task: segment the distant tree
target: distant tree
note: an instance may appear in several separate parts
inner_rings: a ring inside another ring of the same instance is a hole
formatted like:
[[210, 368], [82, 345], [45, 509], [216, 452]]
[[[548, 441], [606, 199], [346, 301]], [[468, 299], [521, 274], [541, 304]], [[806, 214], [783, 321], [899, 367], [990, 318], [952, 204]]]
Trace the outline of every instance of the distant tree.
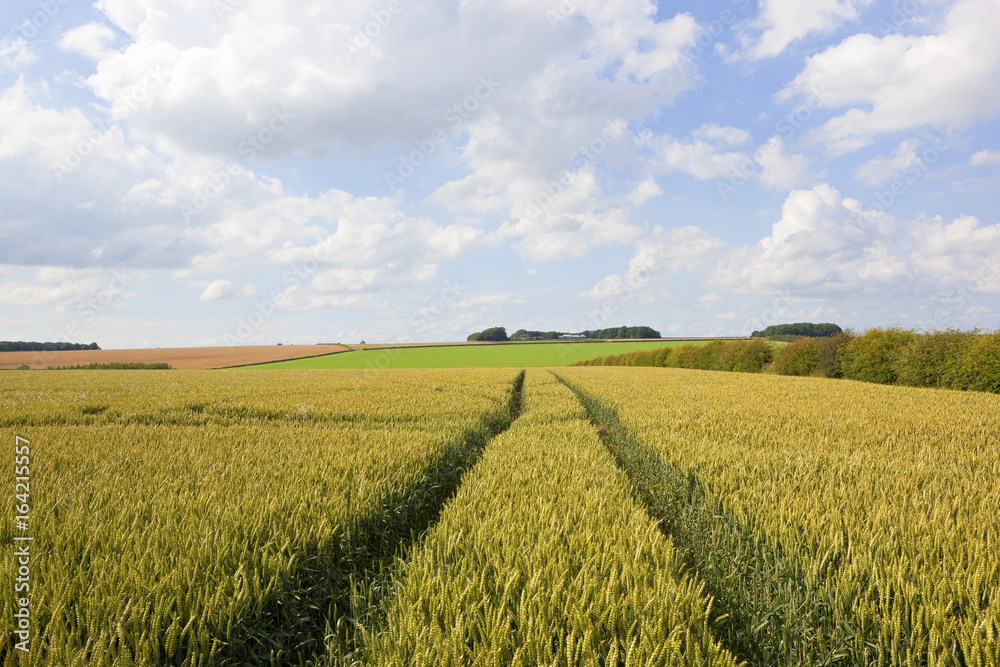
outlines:
[[771, 325], [760, 331], [751, 332], [751, 337], [759, 337], [775, 339], [780, 336], [787, 340], [797, 337], [805, 337], [824, 338], [836, 335], [843, 332], [840, 326], [830, 323], [795, 323], [791, 324]]
[[660, 332], [647, 326], [638, 326], [634, 327], [623, 326], [598, 330], [583, 331], [583, 335], [588, 338], [599, 339], [634, 339], [638, 338], [649, 339], [655, 339], [662, 338]]
[[467, 337], [467, 341], [478, 341], [501, 342], [509, 340], [506, 331], [504, 327], [494, 327], [484, 330], [484, 331], [471, 334]]
[[562, 332], [554, 331], [531, 331], [520, 329], [510, 336], [509, 340], [557, 340], [562, 334]]
[[88, 344], [61, 342], [38, 342], [16, 341], [0, 341], [0, 352], [13, 351], [52, 351], [85, 350], [89, 349], [96, 350], [102, 349], [95, 342]]

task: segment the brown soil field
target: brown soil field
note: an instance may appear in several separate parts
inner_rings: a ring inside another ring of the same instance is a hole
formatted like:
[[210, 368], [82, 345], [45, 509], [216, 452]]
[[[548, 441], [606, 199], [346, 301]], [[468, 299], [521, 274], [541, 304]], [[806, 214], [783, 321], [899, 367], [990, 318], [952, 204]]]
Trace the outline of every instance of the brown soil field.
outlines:
[[262, 346], [206, 347], [109, 350], [85, 350], [38, 352], [0, 352], [0, 370], [13, 369], [25, 364], [34, 370], [51, 367], [85, 365], [95, 363], [136, 362], [145, 363], [167, 363], [178, 369], [212, 369], [319, 356], [346, 351], [346, 347], [339, 345], [270, 345]]

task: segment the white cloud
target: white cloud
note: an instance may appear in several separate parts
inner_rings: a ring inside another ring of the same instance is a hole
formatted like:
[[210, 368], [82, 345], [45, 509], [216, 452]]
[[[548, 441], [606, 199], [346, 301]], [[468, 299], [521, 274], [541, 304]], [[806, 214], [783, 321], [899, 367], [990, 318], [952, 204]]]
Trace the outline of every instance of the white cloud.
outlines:
[[760, 168], [759, 178], [765, 185], [778, 190], [787, 190], [797, 186], [808, 184], [822, 177], [822, 173], [816, 172], [805, 155], [788, 153], [784, 139], [779, 136], [773, 136], [764, 144], [759, 147], [754, 156], [756, 162]]
[[[810, 0], [806, 2], [799, 0], [760, 0], [760, 15], [751, 27], [763, 31], [749, 47], [746, 56], [754, 59], [767, 58], [779, 55], [792, 43], [812, 33], [829, 33], [845, 22], [859, 19], [860, 10], [870, 5], [873, 0]], [[744, 34], [744, 41], [750, 43], [750, 38]]]
[[676, 170], [681, 171], [701, 180], [731, 176], [735, 172], [740, 172], [742, 167], [752, 163], [750, 156], [743, 152], [725, 151], [716, 144], [699, 139], [687, 143], [668, 137], [662, 137], [656, 143], [656, 165], [665, 170]]
[[396, 201], [390, 198], [356, 197], [340, 190], [330, 190], [316, 197], [277, 194], [256, 202], [252, 208], [233, 206], [221, 217], [190, 233], [207, 251], [194, 257], [186, 267], [174, 273], [179, 277], [201, 273], [265, 268], [278, 273], [286, 285], [292, 284], [298, 289], [287, 291], [283, 302], [302, 308], [334, 304], [357, 304], [364, 300], [347, 298], [352, 294], [379, 292], [394, 288], [406, 288], [426, 282], [439, 275], [439, 261], [459, 258], [490, 240], [482, 230], [463, 224], [441, 225], [425, 219], [409, 217], [398, 210]]
[[37, 59], [26, 40], [22, 38], [3, 37], [0, 41], [0, 70], [4, 70], [15, 71], [20, 70], [29, 65]]
[[919, 140], [915, 139], [910, 139], [902, 142], [888, 158], [882, 157], [877, 157], [859, 166], [855, 172], [855, 178], [861, 183], [870, 187], [878, 187], [902, 175], [910, 169], [923, 167], [924, 163], [918, 156], [917, 151]]
[[651, 302], [655, 296], [649, 285], [680, 272], [693, 270], [703, 264], [708, 257], [723, 248], [723, 242], [694, 225], [665, 230], [656, 227], [651, 234], [637, 242], [635, 252], [625, 273], [608, 275], [592, 288], [581, 295], [596, 300], [613, 300]]
[[969, 166], [981, 166], [989, 164], [1000, 164], [1000, 151], [995, 151], [983, 150], [976, 153], [969, 158]]
[[1000, 225], [982, 226], [975, 217], [960, 217], [948, 224], [939, 218], [899, 221], [889, 215], [875, 211], [865, 212], [871, 223], [862, 223], [859, 218], [862, 208], [859, 201], [844, 198], [833, 186], [822, 184], [810, 190], [796, 190], [789, 195], [783, 207], [781, 219], [774, 223], [770, 234], [755, 245], [731, 249], [719, 264], [711, 282], [718, 287], [741, 293], [781, 294], [814, 299], [851, 295], [855, 298], [868, 292], [890, 288], [904, 290], [921, 283], [930, 291], [937, 291], [970, 279], [979, 268], [1000, 252]]
[[[463, 3], [440, 14], [407, 5], [366, 44], [353, 43], [357, 30], [384, 8], [384, 0], [367, 0], [330, 9], [305, 0], [292, 0], [278, 9], [264, 0], [246, 0], [220, 17], [210, 3], [192, 4], [186, 0], [102, 0], [97, 7], [132, 40], [123, 50], [105, 52], [87, 85], [114, 109], [128, 109], [128, 122], [135, 135], [175, 156], [218, 155], [235, 157], [242, 142], [263, 130], [274, 108], [286, 109], [295, 118], [260, 153], [259, 161], [277, 160], [291, 153], [320, 155], [329, 150], [364, 154], [374, 149], [399, 151], [388, 172], [412, 155], [420, 172], [429, 161], [461, 173], [435, 189], [427, 201], [455, 213], [515, 220], [504, 232], [544, 235], [517, 245], [523, 255], [551, 259], [576, 255], [608, 236], [597, 228], [608, 223], [627, 233], [628, 225], [601, 194], [601, 182], [586, 183], [601, 162], [626, 159], [635, 149], [629, 140], [628, 124], [640, 122], [697, 82], [693, 66], [680, 55], [697, 35], [698, 25], [689, 14], [660, 20], [655, 3], [644, 0], [579, 5], [572, 20], [551, 28], [543, 7], [531, 2]], [[558, 206], [531, 222], [523, 220], [524, 203], [565, 172], [574, 174], [573, 190], [588, 189], [588, 199], [562, 197]], [[74, 34], [78, 49], [96, 52], [97, 35]], [[136, 189], [129, 198], [152, 202], [152, 183]], [[582, 243], [558, 237], [575, 229], [589, 229]], [[650, 197], [654, 192], [645, 185], [635, 196]], [[617, 127], [614, 139], [604, 138], [608, 126]], [[565, 103], [569, 99], [591, 99], [587, 105]], [[143, 86], [153, 70], [155, 85]], [[409, 191], [412, 181], [394, 184]]]
[[628, 195], [627, 199], [633, 206], [637, 206], [647, 201], [663, 194], [662, 190], [655, 181], [652, 176], [647, 176], [647, 178], [643, 181]]
[[779, 101], [821, 89], [824, 95], [815, 102], [826, 108], [852, 107], [806, 135], [808, 141], [825, 144], [835, 154], [846, 153], [870, 144], [877, 134], [931, 125], [943, 128], [953, 125], [960, 130], [976, 120], [994, 115], [1000, 108], [1000, 40], [995, 39], [1000, 27], [1000, 5], [994, 0], [958, 0], [949, 12], [939, 34], [920, 36], [889, 35], [879, 38], [869, 34], [857, 34], [810, 58], [802, 71], [778, 96]]
[[136, 294], [129, 289], [142, 279], [138, 273], [130, 271], [114, 271], [106, 269], [74, 269], [62, 267], [42, 267], [31, 271], [29, 276], [26, 270], [18, 271], [9, 266], [10, 273], [0, 272], [1, 277], [15, 278], [9, 274], [23, 273], [22, 277], [0, 282], [0, 304], [29, 308], [41, 307], [59, 313], [66, 313], [68, 317], [86, 319], [107, 309], [119, 307], [124, 301]]
[[59, 48], [66, 51], [77, 52], [97, 61], [101, 60], [112, 54], [108, 46], [116, 39], [116, 34], [112, 28], [102, 23], [91, 23], [68, 30], [61, 38], [58, 43]]
[[737, 147], [745, 144], [751, 141], [752, 137], [750, 133], [743, 129], [730, 126], [721, 126], [714, 124], [706, 124], [691, 133], [695, 139], [702, 139], [716, 143], [720, 142], [730, 146]]
[[716, 305], [723, 299], [722, 295], [716, 292], [710, 292], [710, 293], [699, 296], [697, 302], [702, 306], [706, 308], [710, 308]]
[[462, 308], [475, 308], [485, 306], [495, 306], [504, 305], [515, 301], [523, 303], [523, 301], [512, 299], [511, 293], [498, 293], [496, 294], [489, 294], [477, 295], [470, 298], [457, 301], [453, 304], [453, 307]]
[[[220, 16], [213, 7], [226, 3], [192, 3], [186, 0], [102, 0], [97, 7], [132, 40], [121, 52], [106, 52], [88, 83], [95, 93], [112, 104], [120, 103], [153, 67], [165, 69], [167, 80], [136, 105], [130, 120], [143, 133], [193, 152], [233, 152], [246, 136], [261, 129], [275, 106], [288, 108], [296, 120], [268, 150], [273, 156], [351, 146], [360, 150], [396, 142], [407, 152], [435, 129], [455, 130], [446, 110], [476, 94], [481, 76], [499, 82], [501, 89], [462, 113], [473, 143], [484, 140], [490, 117], [505, 119], [498, 149], [507, 153], [533, 145], [534, 133], [565, 133], [565, 148], [576, 147], [594, 127], [617, 115], [643, 116], [694, 84], [694, 75], [679, 54], [694, 38], [698, 26], [688, 14], [657, 21], [655, 5], [647, 0], [627, 0], [611, 6], [593, 2], [580, 7], [575, 18], [554, 32], [536, 2], [460, 3], [451, 12], [430, 12], [406, 5], [367, 43], [356, 41], [357, 30], [372, 21], [372, 13], [385, 11], [385, 0], [369, 0], [327, 7], [305, 0], [291, 0], [278, 7], [265, 0], [245, 0]], [[601, 103], [584, 108], [563, 104], [563, 99], [586, 94]], [[528, 105], [536, 114], [530, 119], [509, 111]], [[490, 148], [466, 151], [467, 160]], [[561, 155], [550, 150], [546, 162]]]
[[706, 125], [693, 132], [689, 140], [680, 140], [667, 136], [654, 138], [646, 137], [645, 142], [654, 148], [653, 165], [661, 170], [675, 170], [684, 172], [700, 180], [732, 177], [738, 173], [742, 179], [757, 178], [766, 186], [780, 190], [811, 183], [824, 175], [813, 169], [806, 155], [789, 152], [783, 137], [776, 135], [758, 147], [752, 156], [746, 152], [729, 150], [730, 147], [743, 145], [751, 138], [748, 132], [737, 128]]
[[537, 184], [517, 183], [525, 194], [526, 206], [498, 228], [494, 235], [495, 241], [514, 241], [514, 250], [523, 257], [533, 260], [553, 260], [584, 255], [593, 248], [618, 243], [628, 243], [641, 232], [630, 220], [630, 207], [619, 202], [607, 202], [600, 195], [600, 189], [592, 164], [578, 171], [567, 174], [558, 191], [552, 188], [555, 196], [542, 197], [547, 191], [537, 192]]
[[256, 295], [256, 290], [253, 285], [249, 283], [245, 283], [238, 285], [228, 280], [222, 279], [218, 279], [209, 284], [199, 298], [205, 301], [250, 297]]

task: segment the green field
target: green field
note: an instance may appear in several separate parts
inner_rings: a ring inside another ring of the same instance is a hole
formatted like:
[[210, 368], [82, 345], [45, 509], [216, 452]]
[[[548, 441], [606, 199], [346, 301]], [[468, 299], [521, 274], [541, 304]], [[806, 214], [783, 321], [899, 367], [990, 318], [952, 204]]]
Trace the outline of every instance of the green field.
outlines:
[[422, 347], [407, 347], [372, 349], [339, 353], [325, 356], [250, 366], [249, 368], [314, 369], [450, 368], [545, 367], [563, 366], [602, 356], [673, 347], [688, 343], [707, 344], [707, 340], [656, 340], [629, 342], [564, 342], [542, 343], [501, 343], [493, 345], [465, 345]]

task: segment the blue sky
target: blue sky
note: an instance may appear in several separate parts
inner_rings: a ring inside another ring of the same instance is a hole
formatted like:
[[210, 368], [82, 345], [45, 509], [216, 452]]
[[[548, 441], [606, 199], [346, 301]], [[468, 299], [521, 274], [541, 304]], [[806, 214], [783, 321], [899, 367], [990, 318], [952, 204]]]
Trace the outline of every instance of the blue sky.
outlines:
[[3, 4], [0, 65], [0, 339], [96, 341], [104, 348], [287, 343], [448, 341], [489, 326], [574, 331], [624, 324], [653, 326], [667, 335], [741, 335], [771, 323], [827, 320], [858, 329], [895, 324], [923, 329], [1000, 327], [1000, 5], [994, 0], [781, 0], [689, 2], [566, 0], [381, 0], [345, 2], [246, 0], [43, 0]]

